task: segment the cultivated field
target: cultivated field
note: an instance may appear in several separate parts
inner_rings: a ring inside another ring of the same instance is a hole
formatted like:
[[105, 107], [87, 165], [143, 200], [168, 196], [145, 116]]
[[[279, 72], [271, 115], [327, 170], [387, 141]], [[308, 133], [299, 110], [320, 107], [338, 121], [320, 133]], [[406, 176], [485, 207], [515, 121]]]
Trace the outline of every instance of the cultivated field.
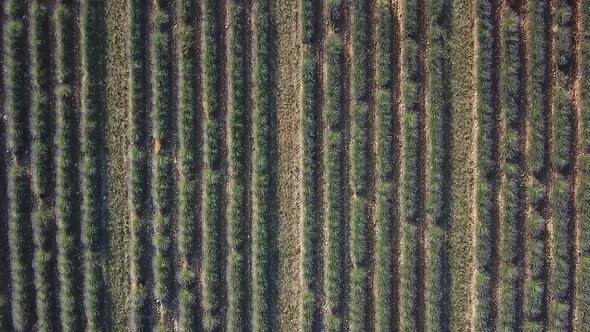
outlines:
[[590, 331], [590, 0], [0, 0], [0, 257], [0, 331]]

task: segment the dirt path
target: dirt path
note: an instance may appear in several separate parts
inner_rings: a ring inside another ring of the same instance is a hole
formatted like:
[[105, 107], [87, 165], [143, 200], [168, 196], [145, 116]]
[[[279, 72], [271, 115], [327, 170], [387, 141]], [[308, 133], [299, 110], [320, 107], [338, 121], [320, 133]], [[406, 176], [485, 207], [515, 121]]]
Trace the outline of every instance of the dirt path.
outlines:
[[106, 5], [108, 46], [107, 55], [107, 92], [106, 139], [107, 187], [108, 231], [110, 244], [109, 283], [111, 292], [112, 306], [111, 310], [115, 330], [122, 331], [128, 328], [129, 315], [127, 302], [130, 288], [129, 267], [130, 263], [129, 254], [129, 249], [131, 237], [128, 221], [130, 219], [127, 188], [128, 154], [128, 81], [129, 77], [127, 51], [127, 0], [109, 0]]
[[301, 259], [300, 227], [301, 213], [301, 129], [300, 85], [301, 65], [301, 30], [299, 0], [280, 0], [275, 3], [279, 45], [279, 76], [278, 99], [279, 105], [278, 118], [279, 158], [279, 184], [280, 216], [279, 223], [280, 301], [280, 324], [281, 330], [298, 330], [300, 326], [301, 295], [302, 283], [300, 279]]
[[452, 62], [451, 87], [453, 102], [453, 112], [452, 119], [453, 135], [452, 144], [453, 148], [452, 163], [453, 206], [451, 211], [450, 244], [450, 267], [452, 271], [451, 296], [451, 330], [460, 331], [467, 331], [471, 329], [471, 318], [473, 311], [473, 292], [474, 262], [473, 239], [476, 216], [475, 192], [476, 166], [476, 149], [477, 117], [475, 112], [476, 98], [474, 94], [475, 68], [474, 42], [475, 38], [473, 26], [474, 9], [471, 0], [454, 0], [452, 4], [452, 35], [450, 41], [450, 55], [452, 59], [460, 59]]
[[584, 29], [584, 21], [583, 14], [584, 9], [581, 1], [576, 1], [575, 6], [575, 14], [574, 19], [575, 23], [574, 42], [575, 53], [574, 54], [575, 71], [574, 82], [574, 102], [576, 122], [576, 144], [573, 151], [575, 158], [574, 166], [575, 174], [573, 190], [574, 208], [575, 206], [574, 245], [573, 251], [574, 257], [574, 271], [573, 288], [572, 292], [573, 296], [572, 301], [573, 308], [572, 312], [572, 328], [577, 328], [582, 329], [583, 325], [578, 325], [580, 317], [579, 310], [587, 311], [579, 308], [580, 303], [577, 299], [579, 291], [577, 286], [580, 282], [581, 265], [580, 261], [582, 253], [580, 236], [582, 229], [581, 225], [583, 216], [579, 205], [580, 189], [583, 173], [581, 170], [581, 162], [580, 157], [584, 154], [583, 109], [583, 95], [582, 81], [584, 54], [583, 55]]

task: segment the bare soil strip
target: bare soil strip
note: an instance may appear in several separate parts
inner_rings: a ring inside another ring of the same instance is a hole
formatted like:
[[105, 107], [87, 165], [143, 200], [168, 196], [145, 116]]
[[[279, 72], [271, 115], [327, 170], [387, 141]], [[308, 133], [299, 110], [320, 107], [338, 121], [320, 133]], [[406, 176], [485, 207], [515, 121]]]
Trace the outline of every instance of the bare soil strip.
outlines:
[[[582, 45], [585, 41], [584, 29], [584, 25], [589, 23], [584, 21], [584, 6], [589, 4], [583, 1], [576, 1], [575, 6], [575, 31], [574, 35], [575, 61], [574, 91], [573, 95], [577, 126], [576, 124], [576, 144], [574, 147], [575, 163], [574, 196], [575, 217], [574, 246], [573, 250], [574, 260], [574, 274], [572, 296], [573, 309], [571, 326], [572, 328], [582, 330], [586, 322], [582, 321], [584, 314], [588, 309], [579, 307], [583, 305], [578, 299], [581, 290], [585, 289], [585, 279], [588, 277], [583, 275], [584, 271], [582, 267], [581, 259], [583, 258], [582, 253], [581, 235], [584, 227], [582, 225], [585, 219], [580, 204], [584, 204], [582, 195], [580, 194], [582, 182], [582, 177], [586, 176], [584, 169], [582, 169], [581, 158], [585, 156], [584, 127], [584, 94], [589, 92], [583, 92], [582, 80], [587, 78], [583, 78], [584, 70], [584, 46]], [[582, 298], [588, 294], [581, 294]]]
[[[474, 91], [471, 114], [472, 120], [471, 137], [468, 137], [471, 141], [470, 165], [473, 170], [472, 179], [470, 186], [471, 195], [469, 203], [469, 207], [471, 210], [471, 255], [471, 267], [470, 300], [471, 304], [469, 320], [469, 331], [475, 331], [476, 323], [476, 308], [480, 305], [476, 295], [477, 291], [476, 285], [477, 279], [477, 256], [476, 251], [477, 237], [476, 224], [478, 219], [477, 192], [477, 184], [479, 183], [478, 156], [479, 150], [477, 142], [479, 123], [478, 118], [479, 96], [478, 92]], [[477, 73], [479, 69], [479, 52], [480, 44], [478, 38], [478, 30], [476, 25], [472, 27], [473, 48], [472, 77], [472, 86], [467, 89], [475, 88], [477, 80]], [[478, 19], [477, 7], [473, 2], [471, 5], [471, 15], [470, 19], [474, 21]]]
[[108, 219], [107, 230], [109, 247], [107, 259], [108, 269], [108, 288], [110, 292], [113, 328], [118, 331], [123, 331], [128, 327], [129, 309], [127, 302], [130, 287], [129, 272], [129, 243], [130, 239], [129, 224], [129, 211], [127, 185], [127, 154], [129, 142], [127, 138], [128, 128], [128, 89], [129, 69], [127, 54], [127, 19], [125, 15], [127, 11], [127, 5], [125, 0], [110, 0], [106, 2], [107, 32], [107, 75], [106, 82], [107, 104], [105, 136], [106, 164], [107, 180], [106, 187]]
[[572, 270], [572, 312], [570, 325], [572, 329], [578, 327], [578, 309], [576, 298], [580, 274], [580, 260], [581, 252], [580, 237], [582, 218], [578, 199], [579, 195], [582, 172], [580, 169], [580, 157], [584, 152], [583, 144], [584, 144], [583, 122], [582, 81], [582, 63], [583, 59], [582, 44], [584, 41], [584, 29], [582, 1], [576, 1], [574, 5], [574, 31], [573, 35], [574, 55], [573, 93], [575, 114], [575, 127], [573, 155], [574, 159], [573, 165], [572, 186], [573, 195], [572, 196], [573, 212], [574, 214], [572, 255], [574, 262], [574, 267]]
[[570, 88], [573, 108], [572, 125], [572, 139], [571, 144], [572, 148], [571, 161], [571, 167], [569, 176], [571, 197], [570, 204], [570, 210], [572, 222], [569, 222], [569, 254], [572, 266], [570, 270], [569, 278], [571, 283], [569, 298], [570, 311], [569, 318], [569, 328], [573, 330], [576, 326], [577, 311], [575, 297], [577, 289], [577, 278], [579, 267], [579, 258], [580, 252], [579, 237], [580, 219], [578, 205], [578, 189], [580, 181], [579, 161], [581, 152], [582, 136], [581, 126], [582, 122], [581, 87], [581, 39], [582, 28], [581, 9], [581, 1], [576, 1], [572, 3], [572, 21], [571, 25], [572, 53], [572, 68], [570, 72]]
[[302, 192], [301, 183], [301, 108], [300, 91], [301, 59], [301, 38], [300, 1], [294, 0], [278, 0], [275, 6], [279, 44], [278, 115], [279, 163], [278, 167], [279, 177], [279, 244], [280, 316], [279, 320], [281, 330], [300, 330], [301, 290], [301, 232], [300, 228]]

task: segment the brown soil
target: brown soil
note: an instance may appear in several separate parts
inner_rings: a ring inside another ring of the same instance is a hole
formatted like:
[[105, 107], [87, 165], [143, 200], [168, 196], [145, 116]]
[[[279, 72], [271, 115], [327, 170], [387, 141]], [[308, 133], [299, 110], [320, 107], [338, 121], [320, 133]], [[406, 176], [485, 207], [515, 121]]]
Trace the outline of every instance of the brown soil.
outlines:
[[278, 0], [276, 6], [276, 12], [279, 46], [279, 85], [278, 89], [279, 97], [278, 123], [279, 151], [279, 197], [280, 215], [279, 219], [280, 303], [280, 330], [300, 330], [301, 290], [301, 245], [300, 241], [301, 199], [301, 126], [300, 88], [301, 74], [301, 41], [300, 14], [299, 1], [293, 0]]
[[129, 251], [131, 236], [128, 222], [130, 218], [128, 203], [127, 181], [128, 167], [128, 142], [127, 138], [128, 126], [128, 81], [129, 77], [127, 51], [127, 7], [126, 0], [108, 0], [107, 5], [107, 32], [108, 44], [107, 67], [107, 104], [106, 137], [107, 188], [109, 219], [108, 230], [110, 246], [109, 282], [111, 289], [113, 323], [116, 331], [127, 331], [129, 318], [128, 301], [130, 287], [129, 268], [130, 264]]
[[450, 267], [452, 272], [451, 295], [451, 330], [460, 331], [468, 331], [471, 327], [471, 319], [474, 306], [472, 294], [474, 294], [473, 283], [475, 258], [473, 248], [473, 239], [476, 216], [475, 192], [476, 170], [476, 142], [477, 126], [476, 105], [477, 97], [474, 93], [476, 55], [474, 53], [475, 32], [473, 26], [475, 9], [472, 2], [468, 0], [454, 0], [452, 4], [452, 34], [450, 42], [450, 57], [458, 60], [451, 63], [452, 76], [451, 87], [453, 102], [453, 133], [452, 144], [453, 148], [452, 163], [453, 205], [451, 213], [450, 242]]
[[584, 137], [582, 123], [583, 100], [582, 91], [582, 76], [583, 70], [582, 66], [583, 58], [582, 44], [584, 41], [583, 29], [584, 29], [582, 1], [576, 1], [575, 6], [574, 18], [575, 26], [574, 40], [575, 54], [574, 95], [574, 105], [576, 121], [576, 143], [574, 147], [574, 153], [575, 157], [573, 193], [575, 212], [574, 220], [575, 220], [574, 232], [573, 236], [574, 240], [573, 252], [574, 256], [574, 274], [572, 295], [573, 299], [572, 328], [582, 328], [582, 326], [578, 326], [579, 321], [578, 304], [576, 300], [578, 296], [578, 289], [577, 287], [580, 268], [581, 244], [580, 246], [581, 214], [578, 203], [579, 187], [581, 182], [580, 161], [580, 155], [584, 153], [582, 145]]

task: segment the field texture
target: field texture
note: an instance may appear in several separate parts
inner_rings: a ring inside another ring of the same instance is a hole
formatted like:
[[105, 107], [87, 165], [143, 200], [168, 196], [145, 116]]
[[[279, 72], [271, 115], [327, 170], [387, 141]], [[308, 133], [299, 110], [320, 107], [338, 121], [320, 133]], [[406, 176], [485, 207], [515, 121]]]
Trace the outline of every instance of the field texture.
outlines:
[[0, 331], [590, 331], [590, 0], [0, 0]]

